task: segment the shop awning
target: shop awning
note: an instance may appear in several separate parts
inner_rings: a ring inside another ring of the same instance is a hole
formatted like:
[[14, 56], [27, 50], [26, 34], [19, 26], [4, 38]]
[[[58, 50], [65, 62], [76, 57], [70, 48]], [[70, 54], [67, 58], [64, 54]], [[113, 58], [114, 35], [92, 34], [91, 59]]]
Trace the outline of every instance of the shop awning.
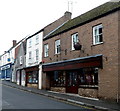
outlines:
[[69, 60], [62, 61], [50, 63], [43, 64], [42, 68], [43, 66], [43, 71], [49, 71], [64, 70], [70, 70], [82, 68], [91, 67], [95, 67], [102, 68], [103, 67], [102, 62], [102, 55], [100, 54], [101, 55], [90, 56], [78, 58]]

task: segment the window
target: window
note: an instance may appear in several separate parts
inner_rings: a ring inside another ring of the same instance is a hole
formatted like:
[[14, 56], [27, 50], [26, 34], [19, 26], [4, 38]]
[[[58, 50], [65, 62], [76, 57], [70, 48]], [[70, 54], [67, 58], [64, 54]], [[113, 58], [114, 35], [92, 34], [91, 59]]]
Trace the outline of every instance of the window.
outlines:
[[48, 44], [45, 44], [44, 47], [44, 57], [48, 57], [49, 49]]
[[72, 50], [75, 50], [74, 45], [75, 44], [78, 42], [79, 42], [78, 33], [76, 33], [72, 35]]
[[98, 26], [93, 27], [93, 43], [94, 45], [103, 43], [103, 33], [102, 32], [103, 28], [102, 24], [100, 25], [96, 25]]
[[39, 51], [40, 50], [36, 49], [36, 61], [38, 61], [39, 55]]
[[29, 55], [29, 61], [32, 57], [32, 52], [30, 50]]
[[29, 42], [29, 47], [33, 46], [32, 45], [32, 42], [30, 37]]
[[55, 43], [55, 54], [59, 54], [60, 52], [60, 40], [56, 40]]
[[51, 76], [51, 86], [55, 87], [54, 86], [56, 87], [57, 86], [65, 86], [66, 83], [65, 78], [65, 73], [62, 72], [64, 71], [55, 71], [51, 74], [53, 74], [53, 76]]
[[36, 44], [40, 43], [39, 42], [39, 35], [37, 33], [36, 38]]
[[27, 82], [30, 83], [34, 84], [38, 83], [38, 71], [32, 71], [27, 73], [29, 74], [27, 75], [28, 77]]
[[81, 69], [78, 76], [79, 83], [80, 87], [82, 85], [98, 85], [98, 68], [83, 68], [85, 69]]
[[23, 64], [23, 60], [21, 55], [20, 58], [20, 64]]

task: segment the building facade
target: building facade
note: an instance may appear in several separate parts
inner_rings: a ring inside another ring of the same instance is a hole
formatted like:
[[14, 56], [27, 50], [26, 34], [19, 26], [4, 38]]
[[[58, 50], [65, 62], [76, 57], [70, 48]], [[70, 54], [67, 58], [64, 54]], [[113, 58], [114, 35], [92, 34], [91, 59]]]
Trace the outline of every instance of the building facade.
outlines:
[[120, 13], [119, 8], [120, 10], [120, 2], [108, 2], [96, 8], [69, 21], [45, 38], [43, 40], [43, 59], [45, 63], [43, 65], [43, 88], [51, 90], [56, 91], [67, 93], [76, 93], [82, 96], [92, 97], [104, 99], [114, 100], [118, 102], [120, 99], [120, 75], [119, 71], [120, 67], [120, 57], [119, 55], [120, 49], [118, 44], [120, 40]]
[[14, 56], [15, 52], [15, 45], [17, 44], [15, 40], [13, 40], [13, 47], [11, 47], [7, 52], [6, 50], [2, 56], [1, 54], [1, 79], [4, 80], [11, 80], [12, 78], [12, 72], [15, 58], [15, 54]]
[[19, 52], [18, 50], [17, 56], [15, 60], [13, 73], [12, 78], [12, 82], [15, 82], [19, 85], [26, 86], [26, 77], [25, 70], [24, 70], [26, 63], [25, 65], [26, 59], [25, 61], [26, 49], [26, 39], [22, 41], [19, 47]]
[[40, 82], [41, 78], [41, 70], [38, 70], [42, 68], [41, 67], [40, 63], [42, 60], [42, 44], [43, 30], [42, 30], [36, 33], [31, 36], [29, 36], [26, 40], [26, 65], [25, 69], [26, 77], [26, 86], [29, 87], [33, 87], [41, 89], [41, 82], [40, 84], [41, 80]]

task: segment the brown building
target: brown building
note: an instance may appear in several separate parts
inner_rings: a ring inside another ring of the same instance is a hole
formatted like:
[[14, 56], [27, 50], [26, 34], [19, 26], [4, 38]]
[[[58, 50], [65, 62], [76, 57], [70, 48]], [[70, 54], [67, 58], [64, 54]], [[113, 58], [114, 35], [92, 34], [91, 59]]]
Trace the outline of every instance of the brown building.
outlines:
[[120, 71], [119, 73], [120, 65], [120, 49], [119, 45], [120, 39], [120, 2], [108, 2], [75, 18], [70, 20], [61, 26], [59, 28], [43, 39], [43, 49], [44, 47], [43, 56], [44, 63], [43, 66], [43, 88], [55, 91], [63, 92], [68, 93], [78, 93], [79, 95], [98, 98], [105, 99], [114, 100], [118, 102], [120, 99]]

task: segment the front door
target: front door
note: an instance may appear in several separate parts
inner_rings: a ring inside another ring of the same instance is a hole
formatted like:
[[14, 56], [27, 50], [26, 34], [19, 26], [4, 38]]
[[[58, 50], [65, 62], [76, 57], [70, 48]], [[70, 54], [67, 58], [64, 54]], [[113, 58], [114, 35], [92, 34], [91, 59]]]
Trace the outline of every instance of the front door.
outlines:
[[77, 94], [78, 92], [78, 82], [77, 77], [78, 79], [77, 75], [77, 72], [75, 71], [70, 71], [66, 73], [66, 92], [69, 93], [73, 93]]

